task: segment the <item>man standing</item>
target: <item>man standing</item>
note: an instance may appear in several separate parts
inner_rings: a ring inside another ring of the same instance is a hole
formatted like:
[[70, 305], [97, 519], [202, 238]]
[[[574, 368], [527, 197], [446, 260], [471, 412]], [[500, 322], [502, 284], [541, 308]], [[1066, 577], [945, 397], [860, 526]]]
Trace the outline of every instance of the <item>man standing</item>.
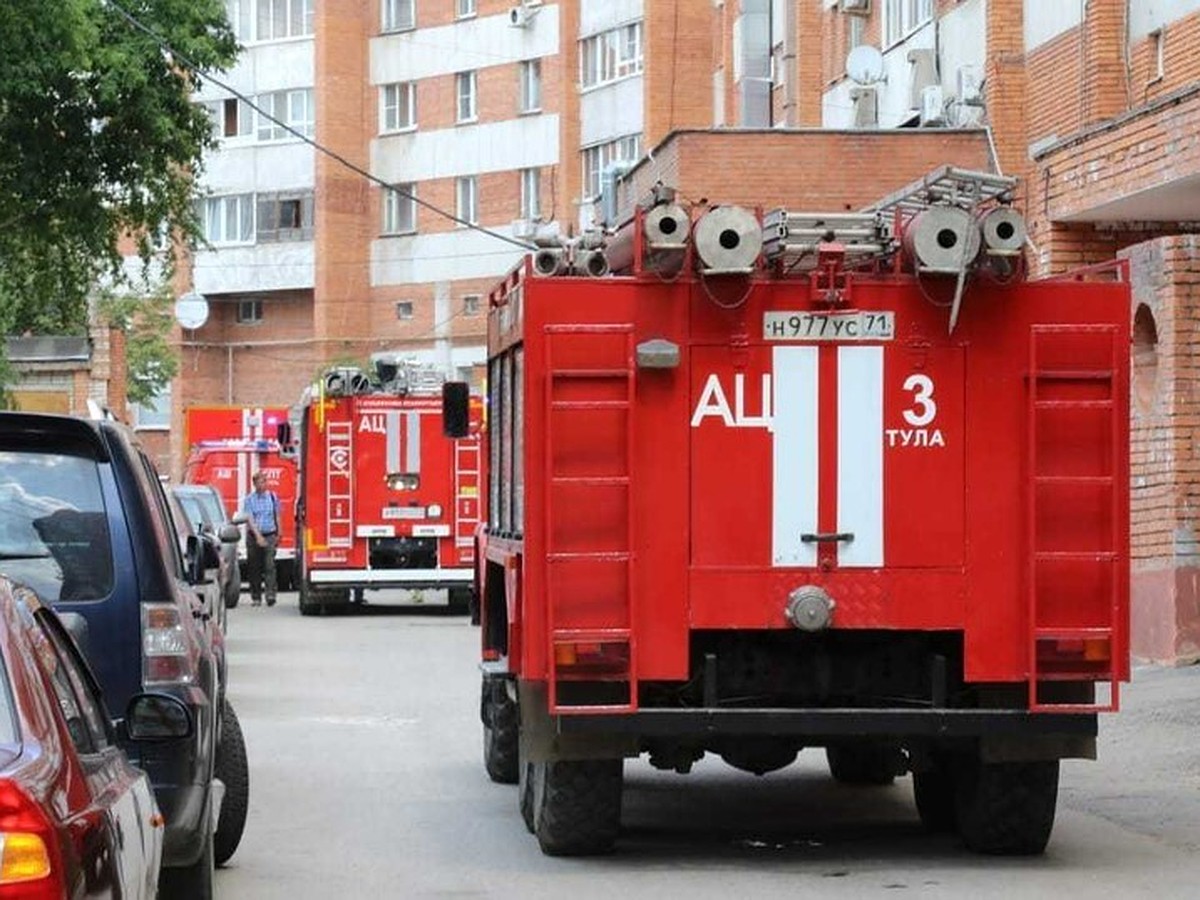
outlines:
[[248, 578], [253, 606], [261, 605], [265, 585], [266, 606], [276, 605], [276, 584], [275, 553], [279, 535], [279, 500], [275, 493], [266, 489], [266, 475], [261, 471], [252, 476], [253, 491], [246, 496], [242, 507], [248, 518], [247, 550]]

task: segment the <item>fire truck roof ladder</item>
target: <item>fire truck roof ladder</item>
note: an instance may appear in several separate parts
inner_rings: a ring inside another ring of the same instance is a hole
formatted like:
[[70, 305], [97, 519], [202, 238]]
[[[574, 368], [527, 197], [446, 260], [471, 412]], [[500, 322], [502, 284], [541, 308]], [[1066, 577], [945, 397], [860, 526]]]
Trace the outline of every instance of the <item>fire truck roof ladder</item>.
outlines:
[[[619, 325], [547, 325], [545, 331], [545, 364], [550, 383], [545, 408], [545, 460], [547, 493], [544, 504], [547, 570], [548, 690], [550, 713], [600, 714], [634, 712], [638, 705], [637, 658], [633, 628], [636, 615], [633, 540], [632, 464], [635, 442], [632, 410], [635, 390], [633, 326]], [[599, 447], [590, 448], [587, 466], [556, 447], [555, 435], [593, 431], [623, 434], [625, 439], [604, 454]], [[617, 690], [597, 698], [571, 696], [563, 682], [591, 682], [590, 690], [603, 689], [602, 682]], [[578, 592], [589, 589], [599, 593], [581, 611]], [[602, 510], [607, 510], [608, 529], [598, 525]], [[623, 682], [629, 692], [623, 699], [618, 697]]]
[[[1123, 499], [1128, 480], [1118, 464], [1124, 434], [1119, 417], [1125, 414], [1117, 401], [1123, 386], [1118, 383], [1117, 353], [1128, 352], [1118, 345], [1118, 329], [1110, 325], [1034, 325], [1031, 332], [1028, 395], [1028, 442], [1029, 476], [1027, 503], [1029, 546], [1029, 708], [1033, 711], [1064, 712], [1115, 711], [1119, 703], [1118, 652], [1123, 643], [1119, 618], [1121, 582], [1129, 577], [1122, 569], [1120, 552]], [[1042, 699], [1052, 682], [1108, 682], [1108, 702], [1078, 703]], [[1078, 434], [1104, 436], [1109, 444], [1107, 452], [1095, 454], [1078, 453]]]
[[763, 222], [763, 249], [768, 259], [779, 260], [786, 271], [807, 270], [816, 267], [818, 260], [817, 250], [822, 243], [835, 242], [842, 245], [849, 261], [856, 263], [881, 258], [892, 249], [890, 223], [885, 216], [876, 212], [850, 213], [827, 213], [793, 212], [780, 208], [766, 213]]

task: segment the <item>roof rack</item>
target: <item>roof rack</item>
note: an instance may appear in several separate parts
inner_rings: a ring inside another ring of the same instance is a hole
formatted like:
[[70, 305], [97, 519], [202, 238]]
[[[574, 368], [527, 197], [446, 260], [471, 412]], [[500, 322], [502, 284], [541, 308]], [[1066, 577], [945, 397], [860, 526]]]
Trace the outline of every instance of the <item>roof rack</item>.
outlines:
[[864, 208], [862, 212], [883, 214], [899, 212], [903, 221], [934, 205], [951, 205], [970, 210], [991, 203], [1010, 203], [1019, 179], [1014, 177], [944, 165], [895, 192]]

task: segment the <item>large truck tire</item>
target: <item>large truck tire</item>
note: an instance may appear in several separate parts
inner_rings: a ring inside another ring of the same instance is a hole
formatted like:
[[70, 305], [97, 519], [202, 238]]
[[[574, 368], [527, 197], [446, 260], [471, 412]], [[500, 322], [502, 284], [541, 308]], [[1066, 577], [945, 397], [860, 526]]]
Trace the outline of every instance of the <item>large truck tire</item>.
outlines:
[[214, 770], [214, 776], [225, 784], [225, 793], [218, 819], [213, 848], [215, 865], [221, 866], [233, 856], [243, 835], [249, 806], [249, 772], [246, 748], [239, 722], [231, 704], [226, 699], [223, 704], [223, 721], [220, 742], [217, 747]]
[[959, 830], [967, 847], [977, 852], [995, 855], [1038, 855], [1045, 850], [1054, 823], [1059, 775], [1058, 760], [1014, 763], [987, 763], [974, 759], [962, 767], [956, 780], [956, 808]]
[[854, 785], [888, 785], [893, 782], [895, 775], [892, 749], [884, 745], [872, 744], [835, 744], [826, 747], [826, 755], [831, 775], [837, 782]]
[[535, 833], [534, 809], [534, 784], [533, 763], [523, 762], [519, 766], [518, 804], [522, 819], [529, 833]]
[[481, 713], [484, 729], [484, 758], [485, 768], [492, 781], [503, 784], [517, 784], [519, 779], [518, 759], [519, 755], [519, 716], [517, 703], [508, 696], [504, 680], [484, 678], [482, 684]]
[[308, 585], [307, 581], [302, 579], [299, 584], [298, 602], [300, 614], [304, 616], [309, 616], [316, 615], [319, 611], [319, 607], [312, 599], [312, 588]]
[[929, 833], [950, 833], [957, 829], [956, 796], [954, 773], [949, 762], [943, 759], [937, 759], [931, 768], [912, 772], [914, 800], [922, 824]]
[[543, 853], [550, 856], [574, 856], [595, 855], [611, 851], [619, 832], [624, 759], [613, 760], [557, 761], [534, 763], [532, 772], [534, 780], [533, 803], [534, 832]]

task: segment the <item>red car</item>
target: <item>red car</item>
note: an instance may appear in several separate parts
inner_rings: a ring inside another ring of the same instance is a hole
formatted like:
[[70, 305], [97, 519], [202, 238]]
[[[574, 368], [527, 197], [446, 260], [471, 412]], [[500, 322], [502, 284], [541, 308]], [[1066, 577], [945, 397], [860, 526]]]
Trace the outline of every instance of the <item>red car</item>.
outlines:
[[[96, 682], [62, 621], [29, 590], [0, 576], [0, 897], [25, 899], [102, 897], [155, 898], [162, 847], [163, 823], [146, 774], [132, 766], [117, 743], [114, 723], [109, 719]], [[189, 734], [192, 726], [187, 708], [174, 698], [143, 693], [132, 700], [123, 725], [135, 740], [172, 740]]]

